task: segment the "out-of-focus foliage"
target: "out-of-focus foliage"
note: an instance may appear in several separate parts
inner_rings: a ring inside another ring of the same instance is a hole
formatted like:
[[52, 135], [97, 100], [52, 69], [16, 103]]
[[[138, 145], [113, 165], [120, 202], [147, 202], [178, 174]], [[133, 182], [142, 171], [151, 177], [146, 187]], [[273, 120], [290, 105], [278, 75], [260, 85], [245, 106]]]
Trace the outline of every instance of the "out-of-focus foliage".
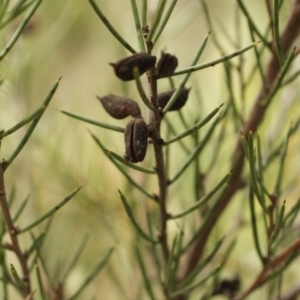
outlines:
[[[73, 202], [55, 215], [52, 226], [42, 250], [50, 272], [60, 279], [66, 270], [74, 251], [86, 233], [90, 235], [80, 261], [72, 272], [67, 282], [66, 291], [71, 295], [95, 266], [103, 252], [115, 244], [116, 249], [105, 271], [94, 280], [82, 294], [83, 299], [145, 299], [136, 259], [136, 253], [132, 246], [136, 237], [120, 202], [118, 188], [134, 199], [133, 207], [139, 206], [135, 213], [142, 220], [147, 209], [153, 205], [139, 200], [139, 196], [96, 145], [86, 129], [90, 129], [104, 140], [106, 148], [119, 154], [124, 152], [123, 139], [118, 132], [109, 131], [69, 118], [57, 110], [64, 109], [101, 121], [125, 127], [126, 121], [115, 121], [104, 112], [95, 95], [122, 94], [133, 99], [140, 99], [134, 83], [124, 84], [116, 79], [108, 62], [114, 62], [129, 54], [110, 34], [99, 20], [87, 1], [62, 0], [52, 0], [43, 2], [12, 50], [1, 63], [0, 112], [0, 129], [8, 129], [37, 108], [43, 100], [55, 81], [62, 76], [59, 88], [43, 118], [27, 145], [6, 174], [7, 192], [16, 187], [16, 205], [29, 195], [29, 202], [18, 222], [22, 227], [46, 212], [73, 189], [83, 185], [82, 189]], [[179, 0], [155, 50], [157, 57], [162, 50], [167, 50], [179, 58], [179, 68], [186, 67], [210, 29], [218, 39], [226, 54], [252, 42], [248, 31], [247, 22], [241, 17], [240, 28], [236, 26], [237, 1], [207, 0], [215, 28], [208, 28], [200, 0]], [[253, 247], [249, 216], [248, 206], [244, 199], [245, 193], [238, 193], [212, 234], [216, 242], [225, 231], [230, 239], [236, 234], [235, 230], [240, 220], [246, 224], [239, 232], [236, 246], [228, 263], [230, 271], [229, 276], [246, 273], [254, 276], [259, 266], [259, 260]], [[223, 66], [219, 65], [194, 74], [190, 80], [192, 101], [184, 108], [183, 113], [188, 120], [200, 119], [229, 98]], [[299, 96], [298, 79], [277, 96], [260, 128], [263, 149], [273, 146], [286, 135], [291, 120], [299, 119], [299, 109], [295, 102], [295, 97]], [[135, 49], [139, 49], [130, 2], [114, 0], [109, 1], [99, 0], [98, 4], [121, 34]], [[283, 198], [287, 199], [289, 209], [299, 197], [299, 157], [300, 141], [298, 132], [291, 138], [285, 172]], [[230, 169], [230, 157], [236, 138], [234, 130], [226, 132], [226, 144], [214, 162], [214, 142], [206, 148], [205, 159], [199, 161], [204, 171], [213, 160], [212, 173], [220, 179]], [[188, 207], [193, 194], [193, 188], [189, 181], [193, 175], [191, 170], [171, 188], [169, 209], [177, 211], [182, 207]], [[247, 116], [261, 83], [258, 71], [243, 96], [239, 94], [237, 73], [232, 79], [232, 87], [237, 99], [243, 115]], [[267, 25], [264, 1], [251, 1], [248, 5], [257, 25], [264, 31]], [[26, 131], [22, 130], [6, 139], [1, 148], [1, 157], [8, 158]], [[21, 20], [21, 16], [0, 31], [0, 46], [4, 46]], [[172, 174], [185, 160], [185, 153], [176, 145], [170, 164]], [[206, 62], [222, 55], [210, 39], [200, 62]], [[272, 185], [279, 166], [278, 162], [267, 169], [266, 185]], [[244, 68], [250, 72], [256, 56], [251, 52], [244, 55]], [[145, 175], [133, 175], [140, 184], [156, 189], [155, 179], [147, 183]], [[297, 269], [292, 265], [287, 277], [290, 282], [297, 282]], [[288, 15], [292, 1], [284, 1], [282, 19]], [[170, 237], [178, 231], [178, 224], [174, 220], [169, 227]], [[152, 18], [157, 1], [149, 1], [149, 19]], [[173, 120], [178, 123], [177, 132], [183, 131], [184, 127], [176, 115]], [[236, 49], [229, 41], [237, 36], [240, 38]], [[162, 91], [170, 89], [164, 80], [159, 87]], [[258, 299], [264, 293], [256, 292], [248, 299]], [[299, 70], [299, 58], [294, 63], [292, 72]], [[192, 141], [187, 139], [186, 148], [193, 149]], [[208, 185], [213, 186], [217, 181], [207, 178]], [[294, 236], [286, 237], [288, 245]], [[25, 239], [24, 244], [30, 246], [30, 241]], [[152, 276], [156, 275], [155, 271], [149, 270]], [[212, 140], [219, 139], [217, 133]], [[261, 62], [266, 62], [267, 54]], [[198, 98], [199, 106], [194, 106]], [[237, 57], [232, 62], [239, 62]]]

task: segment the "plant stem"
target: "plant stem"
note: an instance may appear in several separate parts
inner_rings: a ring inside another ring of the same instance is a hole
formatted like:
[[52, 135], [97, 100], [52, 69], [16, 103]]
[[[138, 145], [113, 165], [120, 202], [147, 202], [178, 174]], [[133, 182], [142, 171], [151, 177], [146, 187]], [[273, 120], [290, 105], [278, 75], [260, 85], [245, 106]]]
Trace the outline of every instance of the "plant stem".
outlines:
[[[169, 250], [167, 242], [167, 225], [168, 215], [166, 209], [167, 187], [167, 180], [165, 170], [165, 166], [163, 150], [163, 142], [161, 138], [160, 127], [161, 126], [162, 114], [157, 110], [153, 110], [155, 111], [150, 111], [150, 121], [149, 121], [152, 132], [151, 136], [153, 143], [155, 157], [159, 191], [158, 198], [160, 209], [160, 214], [161, 218], [160, 222], [160, 239], [162, 246], [163, 255], [165, 263], [165, 267], [167, 267], [169, 256]], [[151, 93], [150, 100], [152, 104], [156, 107], [158, 106], [157, 93], [157, 80], [155, 77], [155, 66], [148, 70], [148, 77], [150, 88]], [[151, 54], [153, 45], [151, 42], [147, 42], [147, 50], [148, 54]]]
[[12, 244], [12, 248], [16, 255], [18, 259], [22, 269], [22, 281], [25, 283], [20, 288], [24, 297], [25, 297], [31, 293], [29, 271], [24, 253], [21, 250], [17, 236], [17, 231], [15, 227], [10, 213], [6, 196], [5, 188], [4, 177], [5, 162], [3, 161], [0, 165], [0, 205], [2, 210], [3, 218], [7, 228], [7, 230], [10, 236]]
[[268, 278], [268, 274], [277, 267], [288, 259], [294, 253], [299, 249], [300, 243], [300, 239], [299, 239], [295, 241], [295, 242], [265, 265], [254, 281], [250, 286], [249, 288], [244, 291], [246, 292], [244, 292], [238, 296], [237, 296], [235, 300], [242, 300], [244, 299], [251, 293], [265, 283], [265, 282]]
[[[229, 181], [227, 189], [223, 197], [222, 201], [218, 202], [218, 206], [213, 206], [211, 217], [195, 243], [194, 248], [187, 260], [187, 267], [183, 276], [184, 278], [193, 270], [203, 253], [204, 248], [212, 230], [222, 213], [229, 203], [236, 191], [239, 189], [242, 171], [243, 171], [244, 159], [243, 147], [240, 139], [238, 139], [232, 156], [233, 158], [233, 174]], [[268, 89], [266, 90], [263, 84], [257, 96], [249, 118], [244, 124], [242, 131], [246, 135], [251, 129], [255, 132], [258, 126], [262, 121], [270, 102], [268, 102], [263, 107], [261, 104], [272, 92], [276, 80], [281, 70], [279, 61], [276, 53], [273, 53], [266, 68], [265, 76]], [[291, 14], [283, 31], [280, 38], [282, 50], [284, 55], [287, 54], [289, 50], [294, 43], [300, 32], [300, 0], [295, 0], [293, 9], [291, 10]]]

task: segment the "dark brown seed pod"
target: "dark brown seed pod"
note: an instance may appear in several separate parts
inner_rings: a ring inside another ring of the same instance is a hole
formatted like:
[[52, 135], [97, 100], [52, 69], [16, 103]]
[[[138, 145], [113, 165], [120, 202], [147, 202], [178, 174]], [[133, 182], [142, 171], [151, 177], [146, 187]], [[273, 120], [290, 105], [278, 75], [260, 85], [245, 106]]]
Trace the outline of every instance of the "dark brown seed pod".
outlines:
[[116, 76], [122, 80], [125, 81], [129, 81], [134, 79], [133, 72], [134, 67], [137, 67], [141, 76], [144, 73], [150, 68], [154, 66], [156, 62], [156, 57], [146, 53], [138, 53], [130, 56], [121, 60], [116, 63], [110, 63], [110, 65], [114, 68]]
[[[174, 103], [169, 110], [169, 111], [173, 111], [181, 109], [185, 104], [187, 100], [190, 89], [184, 88]], [[159, 107], [163, 109], [167, 104], [174, 93], [175, 91], [175, 89], [172, 90], [167, 92], [166, 92], [158, 94], [158, 103]]]
[[103, 97], [97, 97], [100, 101], [107, 113], [111, 116], [117, 119], [121, 119], [125, 118], [130, 115], [133, 117], [138, 118], [136, 117], [141, 117], [141, 113], [140, 109], [138, 105], [135, 101], [128, 98], [123, 97], [111, 94], [108, 95]]
[[174, 72], [178, 65], [178, 61], [177, 57], [168, 53], [161, 52], [161, 56], [158, 62], [156, 72], [156, 77], [158, 78], [162, 78], [171, 76]]
[[133, 120], [128, 123], [125, 129], [125, 154], [124, 158], [130, 162], [135, 163], [143, 161], [145, 157], [147, 149], [148, 141], [148, 127], [144, 120], [139, 118]]
[[216, 284], [213, 294], [214, 295], [222, 294], [228, 296], [230, 296], [230, 299], [239, 291], [241, 284], [239, 277], [235, 277], [237, 278], [229, 279], [225, 279], [220, 282]]

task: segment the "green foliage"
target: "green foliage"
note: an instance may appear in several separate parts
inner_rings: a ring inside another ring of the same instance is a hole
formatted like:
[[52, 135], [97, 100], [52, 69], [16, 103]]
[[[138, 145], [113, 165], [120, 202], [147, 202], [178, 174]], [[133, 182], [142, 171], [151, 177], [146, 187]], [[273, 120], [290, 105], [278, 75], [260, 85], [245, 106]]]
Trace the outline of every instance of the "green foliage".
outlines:
[[[300, 292], [298, 281], [299, 240], [299, 127], [298, 48], [294, 46], [299, 34], [300, 18], [300, 1], [265, 1], [255, 4], [241, 0], [229, 4], [230, 10], [219, 0], [179, 1], [124, 1], [121, 8], [114, 1], [86, 0], [74, 7], [72, 1], [47, 3], [41, 0], [0, 0], [1, 64], [3, 70], [1, 92], [9, 101], [1, 103], [1, 129], [0, 201], [2, 213], [0, 219], [0, 294], [3, 299], [226, 299], [295, 299]], [[31, 25], [41, 37], [34, 49], [25, 35]], [[107, 94], [104, 107], [108, 117], [97, 100], [90, 100], [97, 94]], [[60, 71], [66, 74], [49, 89], [49, 79]], [[50, 109], [56, 99], [64, 109]], [[21, 86], [13, 86], [19, 73]], [[13, 106], [15, 96], [24, 101]], [[52, 26], [42, 25], [47, 18]], [[96, 49], [93, 55], [84, 49]], [[32, 100], [42, 97], [43, 102]]]
[[[47, 268], [48, 262], [44, 259], [41, 249], [50, 230], [52, 222], [50, 222], [56, 212], [78, 193], [79, 188], [72, 192], [51, 209], [36, 220], [30, 219], [30, 224], [21, 228], [15, 224], [20, 216], [25, 214], [25, 209], [29, 199], [27, 196], [23, 202], [18, 203], [19, 207], [15, 213], [12, 207], [15, 197], [16, 188], [9, 193], [6, 192], [7, 178], [8, 167], [13, 166], [16, 159], [23, 150], [29, 140], [37, 127], [41, 124], [41, 119], [50, 102], [54, 96], [59, 86], [60, 78], [52, 88], [43, 102], [33, 113], [17, 122], [18, 123], [7, 130], [1, 130], [0, 135], [0, 144], [1, 148], [5, 145], [7, 137], [25, 129], [25, 133], [15, 148], [10, 155], [8, 159], [1, 158], [0, 173], [0, 204], [2, 213], [0, 218], [1, 226], [0, 236], [1, 240], [1, 247], [0, 251], [1, 257], [1, 299], [16, 299], [12, 291], [16, 291], [19, 295], [20, 299], [35, 299], [37, 292], [42, 299], [62, 299], [66, 282], [68, 275], [74, 268], [78, 258], [85, 245], [87, 240], [76, 249], [76, 253], [61, 282], [55, 280], [54, 274], [50, 274]], [[4, 59], [8, 55], [25, 30], [42, 0], [28, 1], [20, 1], [13, 3], [9, 0], [0, 1], [0, 27], [3, 32], [17, 17], [23, 17], [14, 33], [0, 54], [0, 60], [2, 64]], [[84, 281], [69, 299], [76, 299], [88, 285], [93, 280], [106, 264], [114, 248], [111, 248], [100, 262], [95, 264], [93, 271], [88, 274]], [[23, 241], [18, 237], [24, 233], [28, 234], [29, 231], [32, 241], [28, 249], [24, 248]], [[13, 252], [17, 259], [16, 268], [7, 252]], [[48, 225], [44, 228], [41, 224], [44, 220], [48, 220]], [[34, 234], [33, 230], [40, 232], [36, 238]], [[34, 282], [35, 274], [38, 279]], [[16, 177], [16, 182], [20, 179]], [[32, 266], [36, 266], [35, 271]]]

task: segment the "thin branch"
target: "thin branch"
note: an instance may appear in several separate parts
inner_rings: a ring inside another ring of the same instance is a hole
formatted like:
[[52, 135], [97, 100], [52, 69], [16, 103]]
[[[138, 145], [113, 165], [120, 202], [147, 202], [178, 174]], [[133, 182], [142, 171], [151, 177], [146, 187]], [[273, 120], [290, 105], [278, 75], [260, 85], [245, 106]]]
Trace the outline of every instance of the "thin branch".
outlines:
[[[232, 156], [233, 166], [233, 173], [228, 185], [228, 188], [223, 197], [222, 201], [218, 202], [217, 206], [212, 207], [212, 213], [210, 219], [196, 241], [193, 249], [187, 261], [186, 268], [183, 277], [184, 279], [193, 270], [199, 260], [202, 256], [206, 243], [216, 223], [229, 203], [235, 193], [239, 189], [244, 163], [244, 153], [242, 144], [240, 138], [238, 137], [235, 149]], [[249, 133], [250, 130], [256, 131], [257, 127], [261, 123], [268, 108], [269, 102], [264, 105], [260, 105], [269, 95], [272, 91], [272, 88], [280, 72], [280, 64], [276, 53], [272, 55], [266, 68], [265, 76], [268, 89], [267, 90], [262, 86], [256, 98], [255, 103], [248, 119], [241, 130], [245, 135]], [[294, 43], [300, 32], [300, 0], [295, 0], [293, 9], [280, 38], [282, 51], [285, 56]]]
[[268, 278], [268, 276], [272, 270], [273, 270], [279, 266], [283, 263], [300, 248], [300, 239], [299, 239], [281, 253], [274, 258], [268, 263], [265, 265], [254, 281], [246, 291], [245, 291], [239, 296], [237, 296], [235, 300], [241, 300], [245, 299], [248, 295], [261, 286], [265, 283]]
[[0, 203], [2, 211], [4, 221], [11, 239], [13, 251], [14, 251], [16, 255], [21, 266], [22, 272], [22, 278], [23, 284], [20, 288], [24, 297], [31, 293], [29, 271], [27, 263], [25, 254], [21, 250], [17, 236], [17, 230], [14, 225], [13, 222], [8, 205], [5, 189], [4, 176], [5, 162], [0, 163]]
[[[168, 214], [166, 209], [167, 189], [167, 180], [165, 166], [165, 162], [163, 150], [163, 143], [161, 137], [161, 123], [162, 117], [161, 113], [157, 110], [153, 111], [150, 111], [150, 125], [153, 129], [152, 139], [156, 164], [155, 169], [157, 170], [158, 188], [159, 186], [158, 200], [160, 208], [160, 240], [162, 245], [162, 249], [165, 265], [166, 268], [169, 257], [169, 249], [167, 239], [167, 226]], [[150, 100], [152, 104], [157, 107], [158, 102], [157, 95], [157, 80], [155, 75], [156, 71], [155, 65], [148, 72], [148, 77], [150, 88], [150, 94], [151, 92]], [[151, 54], [153, 45], [151, 42], [147, 42], [147, 50], [148, 54]]]

